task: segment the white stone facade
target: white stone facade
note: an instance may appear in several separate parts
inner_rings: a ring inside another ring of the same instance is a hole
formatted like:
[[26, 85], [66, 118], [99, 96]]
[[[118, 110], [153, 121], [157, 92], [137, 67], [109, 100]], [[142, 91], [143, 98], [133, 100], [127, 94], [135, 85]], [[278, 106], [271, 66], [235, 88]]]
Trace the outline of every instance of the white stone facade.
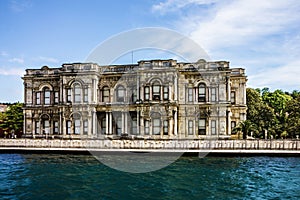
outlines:
[[100, 66], [94, 63], [80, 63], [64, 64], [59, 68], [49, 68], [45, 66], [40, 69], [27, 69], [23, 78], [24, 82], [24, 97], [25, 101], [24, 112], [24, 134], [28, 137], [56, 137], [89, 138], [110, 137], [114, 138], [127, 137], [162, 139], [169, 139], [176, 138], [180, 139], [211, 138], [228, 138], [231, 134], [231, 128], [246, 118], [246, 78], [244, 69], [240, 68], [229, 69], [229, 62], [222, 61], [212, 62], [207, 62], [203, 60], [193, 63], [179, 63], [175, 60], [150, 60], [148, 61], [141, 61], [137, 64]]

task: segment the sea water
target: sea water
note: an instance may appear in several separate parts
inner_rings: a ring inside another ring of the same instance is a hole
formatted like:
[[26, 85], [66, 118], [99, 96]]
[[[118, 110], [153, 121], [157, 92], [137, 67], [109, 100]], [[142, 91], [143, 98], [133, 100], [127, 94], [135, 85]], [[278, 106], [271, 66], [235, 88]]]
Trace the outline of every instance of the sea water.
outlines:
[[0, 199], [69, 199], [163, 199], [175, 200], [188, 199], [300, 199], [300, 157], [208, 157], [200, 158], [196, 156], [192, 157], [182, 157], [173, 163], [162, 169], [146, 173], [129, 173], [116, 170], [106, 166], [90, 155], [31, 154], [0, 154]]

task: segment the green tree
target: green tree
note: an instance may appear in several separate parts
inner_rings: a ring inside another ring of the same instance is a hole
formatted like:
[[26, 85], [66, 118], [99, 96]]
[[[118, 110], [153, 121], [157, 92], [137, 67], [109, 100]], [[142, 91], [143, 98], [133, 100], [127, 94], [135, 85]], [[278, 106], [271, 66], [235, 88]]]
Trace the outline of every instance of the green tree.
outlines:
[[[281, 138], [282, 133], [288, 134], [286, 132], [288, 127], [287, 122], [287, 117], [285, 110], [288, 102], [294, 98], [288, 94], [290, 93], [288, 93], [278, 89], [273, 92], [270, 92], [268, 88], [264, 88], [262, 91], [262, 98], [264, 102], [274, 110], [275, 117], [275, 121], [273, 125], [274, 125], [270, 130], [274, 138]], [[296, 91], [294, 94], [296, 95]]]
[[295, 135], [299, 135], [300, 127], [300, 95], [298, 98], [290, 100], [287, 104], [285, 111], [286, 117], [286, 122], [287, 136], [293, 138], [297, 136]]
[[294, 99], [298, 99], [296, 98], [300, 97], [300, 91], [297, 90], [293, 90], [291, 94], [289, 95]]
[[0, 122], [1, 120], [0, 126], [3, 130], [10, 131], [14, 131], [17, 133], [18, 133], [22, 132], [23, 128], [23, 109], [22, 111], [23, 104], [19, 103], [17, 103], [10, 105], [7, 109], [7, 111], [1, 114], [0, 117]]
[[262, 100], [267, 104], [274, 109], [274, 111], [277, 116], [281, 116], [282, 115], [288, 101], [289, 101], [293, 98], [291, 96], [285, 93], [281, 90], [276, 90], [273, 92], [271, 92], [266, 88], [265, 87], [262, 91]]
[[257, 129], [256, 125], [249, 120], [244, 120], [246, 121], [242, 121], [234, 128], [235, 130], [233, 131], [242, 132], [243, 135], [243, 139], [247, 139], [245, 138], [248, 138], [246, 137], [251, 135], [251, 131], [252, 133], [257, 131]]
[[[246, 92], [247, 102], [247, 119], [251, 122], [256, 125], [256, 131], [255, 131], [253, 136], [258, 138], [262, 138], [264, 137], [264, 133], [266, 130], [271, 134], [275, 134], [273, 133], [274, 128], [273, 128], [276, 124], [276, 117], [274, 111], [274, 109], [272, 108], [263, 101], [260, 92], [262, 92], [258, 89], [247, 88]], [[265, 92], [266, 88], [261, 91]]]

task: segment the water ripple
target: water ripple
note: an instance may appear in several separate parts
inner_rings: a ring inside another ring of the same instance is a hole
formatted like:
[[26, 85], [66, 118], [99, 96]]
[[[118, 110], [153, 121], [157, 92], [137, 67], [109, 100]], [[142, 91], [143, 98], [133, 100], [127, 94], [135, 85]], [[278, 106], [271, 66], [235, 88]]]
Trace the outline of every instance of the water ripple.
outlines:
[[164, 199], [168, 200], [191, 199], [300, 199], [300, 158], [262, 157], [228, 157], [224, 158], [220, 157], [208, 157], [204, 158], [190, 157], [182, 157], [174, 163], [163, 169], [157, 171], [141, 174], [124, 173], [110, 168], [98, 162], [94, 157], [85, 155], [54, 155], [50, 154], [44, 155], [0, 154], [0, 199], [100, 199]]

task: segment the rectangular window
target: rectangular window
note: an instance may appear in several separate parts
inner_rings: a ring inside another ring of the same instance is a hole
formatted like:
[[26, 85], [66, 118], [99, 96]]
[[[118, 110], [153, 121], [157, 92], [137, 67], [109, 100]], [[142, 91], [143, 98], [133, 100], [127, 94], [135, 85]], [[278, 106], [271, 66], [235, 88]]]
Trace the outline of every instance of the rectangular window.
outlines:
[[84, 102], [88, 102], [88, 88], [84, 88]]
[[104, 87], [102, 91], [102, 102], [110, 102], [109, 99], [110, 94], [109, 89], [108, 87]]
[[116, 122], [116, 124], [117, 128], [116, 126], [117, 130], [117, 135], [121, 135], [122, 133], [122, 117], [117, 117]]
[[236, 97], [235, 98], [236, 94], [235, 91], [231, 91], [231, 103], [234, 104], [236, 103], [236, 99], [235, 101]]
[[144, 65], [144, 67], [150, 67], [151, 65], [151, 63], [149, 62], [145, 62]]
[[88, 133], [88, 120], [84, 120], [83, 123], [83, 134], [87, 135]]
[[163, 123], [163, 133], [164, 135], [168, 135], [168, 120], [164, 120]]
[[206, 135], [206, 119], [202, 118], [200, 118], [198, 124], [198, 134], [201, 135]]
[[80, 103], [81, 101], [81, 88], [78, 86], [77, 85], [74, 89], [74, 102], [76, 103]]
[[58, 121], [54, 121], [54, 125], [53, 132], [54, 134], [58, 134], [59, 132], [59, 126]]
[[80, 127], [81, 129], [80, 123], [80, 119], [74, 119], [74, 134], [78, 134], [79, 136], [80, 132]]
[[169, 90], [168, 86], [164, 86], [163, 91], [163, 98], [164, 100], [168, 100], [169, 98]]
[[149, 120], [145, 120], [144, 123], [144, 133], [145, 135], [149, 135], [150, 133], [150, 125]]
[[72, 93], [71, 95], [72, 91], [71, 93], [71, 88], [68, 88], [67, 91], [67, 102], [72, 102], [72, 95], [71, 97]]
[[41, 103], [41, 99], [40, 101], [41, 97], [41, 93], [40, 92], [36, 92], [36, 105], [40, 105]]
[[50, 91], [45, 91], [44, 94], [44, 103], [45, 105], [49, 105], [50, 103]]
[[59, 92], [55, 91], [57, 92], [54, 92], [54, 103], [57, 103], [55, 104], [59, 103]]
[[147, 102], [150, 98], [150, 89], [147, 85], [144, 89], [144, 98]]
[[117, 90], [117, 102], [124, 102], [125, 100], [125, 89], [122, 85], [122, 87], [119, 87]]
[[131, 102], [134, 103], [137, 101], [137, 89], [136, 88], [132, 88], [131, 91], [132, 92], [131, 97]]
[[193, 102], [193, 88], [188, 88], [188, 102]]
[[160, 127], [161, 129], [160, 119], [156, 118], [157, 119], [153, 119], [153, 135], [160, 135]]
[[137, 135], [137, 118], [134, 116], [130, 118], [132, 119], [131, 126], [131, 132], [133, 135]]
[[153, 98], [152, 96], [153, 100], [160, 100], [160, 86], [158, 85], [153, 85], [152, 89], [153, 91], [152, 90]]
[[67, 134], [71, 134], [71, 121], [69, 120], [65, 123], [67, 123]]
[[204, 84], [200, 84], [198, 87], [198, 102], [205, 102], [206, 100], [206, 86]]
[[216, 88], [211, 88], [211, 101], [214, 102], [216, 101]]
[[211, 120], [211, 133], [212, 135], [216, 135], [216, 120]]
[[104, 116], [101, 121], [101, 128], [102, 134], [106, 134], [106, 119]]
[[170, 66], [170, 62], [163, 62], [163, 66], [165, 67], [169, 67]]
[[35, 121], [35, 134], [40, 134], [40, 122], [39, 121]]
[[193, 120], [188, 120], [188, 133], [189, 135], [193, 135], [194, 134], [193, 127]]
[[43, 128], [44, 134], [48, 135], [49, 133], [50, 135], [49, 126], [50, 128], [50, 124], [49, 120], [44, 120], [43, 123]]

